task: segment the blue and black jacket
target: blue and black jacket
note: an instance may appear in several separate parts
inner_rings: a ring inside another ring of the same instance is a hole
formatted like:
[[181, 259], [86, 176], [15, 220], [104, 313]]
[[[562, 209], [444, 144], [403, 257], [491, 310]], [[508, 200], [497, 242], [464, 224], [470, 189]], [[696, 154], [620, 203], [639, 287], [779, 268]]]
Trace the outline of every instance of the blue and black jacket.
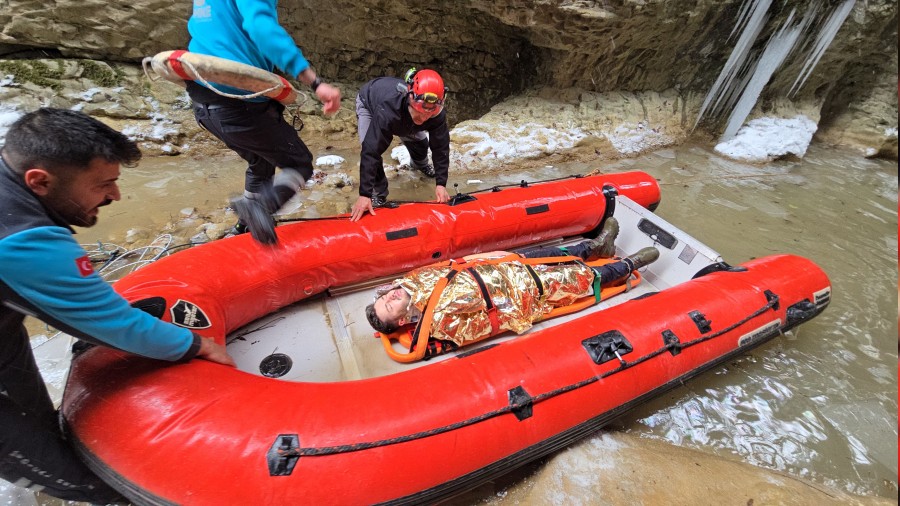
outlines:
[[138, 309], [134, 308], [94, 271], [86, 253], [74, 239], [74, 232], [58, 215], [44, 206], [36, 196], [0, 157], [0, 351], [7, 339], [18, 338], [24, 331], [24, 315], [31, 315], [77, 338], [153, 358], [170, 361], [181, 361], [193, 358], [200, 349], [200, 338], [187, 329], [164, 322]]
[[376, 176], [384, 171], [382, 155], [389, 148], [394, 136], [406, 137], [427, 130], [435, 173], [435, 185], [446, 186], [449, 172], [450, 136], [445, 109], [419, 126], [414, 123], [409, 112], [408, 94], [399, 90], [406, 88], [404, 82], [400, 79], [392, 77], [378, 77], [363, 85], [359, 92], [359, 97], [365, 107], [372, 114], [371, 123], [361, 147], [359, 195], [370, 197], [374, 194]]

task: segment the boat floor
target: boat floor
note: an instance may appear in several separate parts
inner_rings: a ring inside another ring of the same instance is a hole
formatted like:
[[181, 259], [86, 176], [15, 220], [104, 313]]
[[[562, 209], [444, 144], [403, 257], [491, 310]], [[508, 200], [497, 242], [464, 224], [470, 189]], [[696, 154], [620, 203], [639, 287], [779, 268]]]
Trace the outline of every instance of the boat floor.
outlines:
[[[399, 274], [351, 287], [344, 287], [286, 307], [240, 328], [226, 337], [227, 348], [242, 371], [289, 381], [314, 382], [346, 381], [388, 375], [423, 366], [520, 336], [510, 333], [490, 338], [428, 361], [406, 364], [395, 362], [388, 356], [366, 320], [363, 309], [374, 300], [375, 286], [403, 276]], [[644, 281], [631, 289], [580, 312], [540, 322], [534, 326], [530, 332], [581, 317], [586, 313], [600, 311], [646, 294], [663, 290], [687, 280], [704, 267], [722, 260], [718, 254], [657, 216], [624, 197], [618, 197], [615, 215], [620, 225], [620, 232], [616, 242], [618, 255], [625, 256], [647, 246], [656, 246], [661, 252], [660, 260], [640, 270]], [[555, 241], [561, 245], [573, 245], [584, 238], [576, 237]]]

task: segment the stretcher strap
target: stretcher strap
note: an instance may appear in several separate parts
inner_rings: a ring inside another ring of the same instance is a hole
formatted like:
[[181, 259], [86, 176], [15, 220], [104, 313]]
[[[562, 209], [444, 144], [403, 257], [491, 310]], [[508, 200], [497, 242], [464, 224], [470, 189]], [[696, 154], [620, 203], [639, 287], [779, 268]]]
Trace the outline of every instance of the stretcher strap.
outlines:
[[466, 269], [476, 282], [478, 285], [486, 305], [486, 309], [491, 326], [491, 335], [496, 334], [499, 330], [499, 317], [497, 309], [493, 302], [487, 287], [482, 278], [475, 269], [474, 267]]
[[535, 283], [538, 289], [539, 295], [542, 298], [544, 294], [544, 287], [542, 282], [537, 274], [531, 266], [526, 264], [525, 266], [528, 273], [531, 277]]

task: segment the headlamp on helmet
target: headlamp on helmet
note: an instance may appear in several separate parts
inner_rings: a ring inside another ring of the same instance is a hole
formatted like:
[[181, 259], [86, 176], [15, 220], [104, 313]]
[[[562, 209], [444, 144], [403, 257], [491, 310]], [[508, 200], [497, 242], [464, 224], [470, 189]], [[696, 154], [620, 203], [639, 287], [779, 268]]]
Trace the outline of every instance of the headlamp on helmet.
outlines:
[[428, 69], [418, 70], [411, 68], [406, 74], [405, 79], [407, 84], [411, 106], [418, 111], [430, 113], [443, 107], [445, 96], [447, 90], [441, 77], [436, 71]]

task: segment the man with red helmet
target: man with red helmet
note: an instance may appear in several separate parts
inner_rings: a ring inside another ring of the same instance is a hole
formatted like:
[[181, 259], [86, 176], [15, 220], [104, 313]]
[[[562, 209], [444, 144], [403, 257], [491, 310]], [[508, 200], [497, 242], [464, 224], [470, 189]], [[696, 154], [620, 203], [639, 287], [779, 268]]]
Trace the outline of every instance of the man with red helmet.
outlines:
[[[357, 221], [367, 212], [375, 214], [374, 209], [385, 204], [388, 192], [388, 184], [384, 170], [382, 156], [397, 135], [410, 153], [412, 167], [435, 179], [436, 186], [435, 195], [438, 202], [446, 202], [450, 199], [446, 188], [449, 166], [449, 133], [444, 106], [446, 89], [440, 75], [432, 69], [417, 70], [413, 69], [407, 74], [406, 81], [391, 77], [380, 77], [366, 83], [360, 90], [356, 100], [359, 138], [361, 145], [359, 197], [351, 210], [351, 221]], [[430, 147], [433, 166], [427, 160]]]

